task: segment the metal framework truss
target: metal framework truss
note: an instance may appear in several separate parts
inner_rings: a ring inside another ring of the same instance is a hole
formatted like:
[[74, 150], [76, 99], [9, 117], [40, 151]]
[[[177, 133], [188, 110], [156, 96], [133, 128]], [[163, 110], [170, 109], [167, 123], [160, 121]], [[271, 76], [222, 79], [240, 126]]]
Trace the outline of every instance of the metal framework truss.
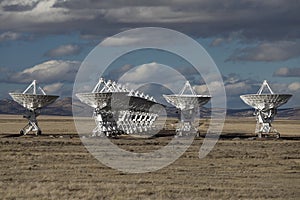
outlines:
[[153, 124], [157, 119], [162, 108], [162, 106], [154, 106], [158, 104], [154, 98], [141, 92], [133, 90], [129, 90], [122, 85], [110, 80], [106, 81], [101, 77], [91, 93], [80, 93], [75, 95], [83, 102], [94, 108], [93, 116], [95, 120], [96, 126], [93, 131], [93, 136], [114, 136], [122, 134], [129, 134], [150, 132], [158, 128]]
[[114, 136], [122, 134], [130, 134], [150, 132], [158, 128], [153, 124], [156, 120], [159, 114], [143, 112], [127, 110], [120, 110], [116, 112], [112, 112], [104, 110], [98, 109], [94, 109], [94, 117], [96, 125], [93, 131], [93, 136]]
[[276, 138], [278, 138], [280, 137], [280, 133], [274, 128], [272, 127], [272, 123], [276, 114], [277, 114], [277, 109], [274, 108], [266, 111], [264, 111], [256, 109], [254, 113], [255, 117], [256, 115], [256, 120], [257, 122], [255, 132], [258, 136], [260, 138], [264, 136], [270, 136], [268, 135], [274, 134]]
[[20, 135], [25, 135], [30, 132], [30, 131], [35, 132], [36, 135], [41, 135], [42, 132], [39, 126], [38, 125], [37, 116], [39, 116], [40, 112], [40, 110], [39, 109], [35, 110], [26, 110], [26, 113], [22, 116], [28, 120], [28, 124], [21, 129], [20, 131]]

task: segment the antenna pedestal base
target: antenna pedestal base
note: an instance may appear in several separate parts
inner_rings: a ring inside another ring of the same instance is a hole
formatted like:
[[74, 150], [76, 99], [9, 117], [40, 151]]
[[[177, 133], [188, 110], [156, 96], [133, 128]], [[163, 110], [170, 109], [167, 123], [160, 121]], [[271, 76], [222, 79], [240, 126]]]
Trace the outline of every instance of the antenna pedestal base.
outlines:
[[23, 118], [26, 118], [28, 120], [28, 124], [23, 128], [20, 130], [20, 134], [23, 135], [25, 135], [31, 131], [35, 132], [36, 135], [41, 135], [41, 130], [38, 125], [37, 116], [39, 116], [40, 112], [39, 110], [27, 110], [25, 114], [24, 113]]
[[146, 133], [156, 130], [156, 126], [154, 124], [159, 114], [134, 111], [125, 110], [115, 111], [111, 111], [103, 110], [96, 108], [94, 112], [94, 116], [96, 127], [94, 128], [92, 136], [102, 136], [113, 137], [122, 134]]
[[270, 123], [260, 123], [258, 122], [256, 126], [256, 130], [255, 132], [259, 139], [260, 138], [267, 137], [271, 137], [280, 138], [280, 134], [276, 129], [272, 127]]
[[199, 111], [198, 107], [194, 107], [193, 109], [185, 110], [181, 110], [181, 120], [176, 130], [177, 134], [177, 136], [186, 136], [193, 135], [197, 133], [197, 125], [198, 120], [196, 120], [197, 115], [198, 117]]
[[255, 111], [254, 115], [256, 115], [256, 119], [257, 121], [255, 133], [257, 134], [258, 138], [274, 136], [274, 137], [279, 138], [280, 136], [279, 132], [274, 128], [273, 128], [271, 123], [272, 123], [277, 112], [277, 110], [275, 109], [271, 109], [267, 111]]
[[[177, 129], [176, 130], [177, 136], [188, 136], [193, 135], [197, 133], [197, 129], [189, 122], [180, 122], [180, 123]], [[199, 133], [198, 134], [199, 136]]]
[[93, 133], [92, 136], [105, 136], [109, 137], [114, 136], [121, 134], [121, 130], [120, 132], [117, 128], [117, 124], [112, 113], [108, 111], [97, 109], [95, 109], [94, 113], [94, 117], [96, 125], [97, 126], [93, 129]]

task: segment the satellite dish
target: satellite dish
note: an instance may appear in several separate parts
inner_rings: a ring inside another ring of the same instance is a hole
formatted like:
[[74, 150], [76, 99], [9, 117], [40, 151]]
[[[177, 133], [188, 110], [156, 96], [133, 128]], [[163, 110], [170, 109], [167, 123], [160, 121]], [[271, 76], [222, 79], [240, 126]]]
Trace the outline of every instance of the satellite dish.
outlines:
[[191, 86], [189, 82], [188, 80], [179, 94], [171, 95], [163, 95], [167, 102], [171, 104], [177, 108], [181, 110], [181, 121], [178, 128], [177, 128], [176, 132], [178, 132], [178, 136], [182, 136], [184, 132], [185, 133], [197, 132], [197, 127], [194, 126], [195, 119], [199, 116], [199, 108], [206, 104], [211, 99], [211, 95], [197, 95]]
[[[40, 135], [42, 133], [40, 127], [39, 129], [38, 123], [36, 117], [40, 114], [40, 110], [44, 107], [54, 102], [59, 96], [51, 95], [47, 95], [41, 87], [37, 87], [36, 80], [34, 80], [24, 91], [23, 93], [9, 93], [13, 100], [24, 107], [26, 109], [26, 113], [22, 116], [27, 119], [28, 119], [28, 123], [24, 128], [20, 130], [20, 134], [25, 136], [28, 132], [32, 131], [36, 132], [36, 135]], [[37, 93], [39, 90], [40, 94]], [[32, 93], [29, 92], [32, 91]]]
[[163, 107], [161, 104], [157, 103], [155, 99], [138, 91], [128, 89], [122, 85], [110, 80], [106, 81], [101, 77], [91, 93], [77, 93], [76, 95], [80, 101], [94, 108], [94, 116], [96, 127], [94, 128], [92, 136], [102, 136], [104, 135], [109, 137], [119, 135], [123, 133], [130, 134], [148, 132], [158, 128], [153, 124], [157, 119]]
[[[256, 117], [257, 123], [255, 132], [260, 138], [263, 136], [268, 136], [274, 133], [277, 138], [281, 137], [278, 131], [272, 127], [272, 123], [277, 113], [277, 108], [288, 102], [288, 100], [293, 96], [290, 94], [277, 94], [273, 92], [266, 80], [265, 79], [259, 91], [255, 94], [253, 94], [241, 95], [240, 97], [246, 104], [254, 108], [255, 110], [254, 114]], [[269, 93], [263, 93], [264, 89], [268, 89]]]

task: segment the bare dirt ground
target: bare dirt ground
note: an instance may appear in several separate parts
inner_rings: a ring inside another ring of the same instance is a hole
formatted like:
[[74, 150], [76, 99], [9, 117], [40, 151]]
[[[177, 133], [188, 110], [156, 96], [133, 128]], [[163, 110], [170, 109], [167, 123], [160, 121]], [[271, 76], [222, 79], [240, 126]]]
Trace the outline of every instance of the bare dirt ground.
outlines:
[[[20, 116], [1, 115], [0, 120], [0, 199], [299, 199], [300, 195], [300, 121], [294, 120], [277, 120], [274, 125], [281, 132], [282, 138], [278, 139], [264, 139], [256, 140], [252, 139], [255, 123], [253, 118], [247, 119], [231, 118], [227, 119], [222, 136], [212, 151], [203, 159], [198, 158], [199, 149], [203, 141], [203, 137], [197, 138], [187, 151], [176, 161], [167, 167], [154, 172], [141, 174], [127, 174], [107, 167], [94, 158], [84, 147], [76, 132], [72, 118], [68, 117], [40, 116], [40, 125], [43, 130], [43, 135], [38, 137], [31, 135], [18, 137], [17, 133], [27, 122]], [[129, 139], [125, 137], [114, 139], [114, 143], [123, 148], [135, 151], [146, 149], [155, 149], [166, 144], [172, 136], [147, 139]], [[203, 136], [205, 130], [208, 126], [208, 120], [202, 120], [201, 131]]]

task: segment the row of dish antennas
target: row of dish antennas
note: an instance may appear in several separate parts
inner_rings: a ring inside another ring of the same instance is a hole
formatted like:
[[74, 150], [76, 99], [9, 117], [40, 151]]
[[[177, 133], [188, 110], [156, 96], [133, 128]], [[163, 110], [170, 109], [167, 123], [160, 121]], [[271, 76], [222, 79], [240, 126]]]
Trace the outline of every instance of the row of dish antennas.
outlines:
[[[156, 102], [154, 98], [150, 96], [134, 90], [129, 90], [125, 87], [110, 80], [106, 81], [101, 77], [91, 93], [80, 93], [76, 95], [82, 102], [94, 108], [94, 118], [96, 123], [96, 127], [93, 131], [93, 135], [104, 135], [111, 136], [123, 133], [129, 133], [127, 134], [150, 131], [158, 128], [153, 124], [157, 119], [164, 106]], [[255, 132], [259, 137], [268, 136], [274, 133], [276, 137], [280, 136], [278, 131], [272, 127], [272, 123], [277, 113], [277, 108], [286, 103], [293, 96], [290, 94], [275, 94], [272, 90], [265, 79], [259, 91], [255, 94], [248, 94], [239, 96], [244, 102], [255, 109], [254, 115], [256, 116], [257, 123]], [[28, 123], [25, 127], [21, 129], [20, 134], [24, 135], [33, 130], [37, 135], [41, 134], [41, 130], [38, 124], [37, 118], [42, 108], [54, 102], [60, 96], [52, 95], [47, 95], [43, 89], [37, 86], [36, 79], [21, 93], [8, 93], [14, 100], [25, 108], [25, 112], [23, 117], [27, 119]], [[179, 94], [167, 95], [162, 96], [170, 103], [181, 110], [181, 120], [177, 132], [181, 135], [185, 132], [194, 132], [197, 127], [193, 124], [198, 115], [198, 108], [204, 105], [210, 100], [211, 96], [207, 95], [197, 95], [192, 88], [188, 81]], [[267, 94], [262, 92], [266, 87], [270, 92]], [[190, 94], [184, 93], [189, 90]]]
[[159, 127], [153, 123], [156, 121], [163, 106], [156, 101], [153, 97], [136, 90], [129, 90], [124, 86], [113, 81], [109, 80], [106, 81], [101, 77], [91, 93], [78, 93], [76, 95], [80, 101], [94, 108], [94, 113], [93, 115], [95, 120], [96, 126], [93, 130], [93, 136], [114, 136], [125, 133], [129, 134], [138, 133], [148, 133], [159, 129]]

